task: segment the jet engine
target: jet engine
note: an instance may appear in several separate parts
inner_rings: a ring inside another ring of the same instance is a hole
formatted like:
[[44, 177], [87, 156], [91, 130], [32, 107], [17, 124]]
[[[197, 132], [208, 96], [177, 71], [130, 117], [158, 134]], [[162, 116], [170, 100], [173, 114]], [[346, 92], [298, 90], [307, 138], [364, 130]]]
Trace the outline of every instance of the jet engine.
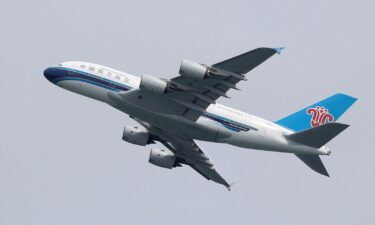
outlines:
[[180, 67], [179, 74], [188, 78], [199, 80], [205, 79], [208, 73], [208, 67], [195, 62], [194, 62], [187, 60], [183, 60]]
[[133, 144], [144, 146], [150, 143], [151, 143], [150, 133], [144, 128], [143, 127], [129, 126], [125, 126], [123, 133], [122, 140], [126, 141]]
[[172, 151], [168, 150], [153, 148], [150, 153], [149, 162], [154, 165], [164, 168], [173, 169], [171, 168], [175, 167], [176, 161], [176, 156]]
[[161, 94], [165, 93], [167, 88], [168, 84], [167, 82], [159, 78], [147, 75], [142, 75], [140, 83], [140, 88], [141, 90], [148, 91], [154, 93]]

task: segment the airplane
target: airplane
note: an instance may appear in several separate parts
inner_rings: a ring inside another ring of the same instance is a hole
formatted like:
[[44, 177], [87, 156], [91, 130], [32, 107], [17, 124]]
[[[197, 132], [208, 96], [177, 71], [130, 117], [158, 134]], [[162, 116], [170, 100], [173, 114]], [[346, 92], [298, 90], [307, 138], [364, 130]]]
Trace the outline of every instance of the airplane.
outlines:
[[105, 103], [127, 114], [141, 126], [125, 126], [122, 136], [124, 141], [137, 145], [144, 146], [158, 142], [166, 148], [152, 148], [149, 157], [149, 163], [164, 168], [170, 169], [187, 165], [207, 179], [223, 185], [230, 190], [232, 186], [220, 175], [204, 152], [198, 146], [194, 140], [221, 143], [251, 149], [289, 153], [293, 153], [309, 167], [321, 175], [330, 176], [321, 160], [320, 155], [330, 155], [331, 151], [325, 144], [335, 137], [350, 125], [335, 122], [357, 99], [348, 95], [339, 93], [313, 104], [277, 121], [270, 121], [215, 102], [221, 97], [229, 98], [227, 94], [228, 90], [233, 89], [238, 90], [237, 83], [248, 80], [244, 75], [274, 55], [279, 54], [283, 48], [271, 48], [261, 47], [212, 65], [211, 66], [187, 60], [182, 60], [179, 71], [179, 75], [171, 79], [166, 79], [148, 75], [136, 76], [104, 66], [92, 63], [76, 61], [65, 62], [44, 69], [44, 76], [52, 83], [62, 88]]

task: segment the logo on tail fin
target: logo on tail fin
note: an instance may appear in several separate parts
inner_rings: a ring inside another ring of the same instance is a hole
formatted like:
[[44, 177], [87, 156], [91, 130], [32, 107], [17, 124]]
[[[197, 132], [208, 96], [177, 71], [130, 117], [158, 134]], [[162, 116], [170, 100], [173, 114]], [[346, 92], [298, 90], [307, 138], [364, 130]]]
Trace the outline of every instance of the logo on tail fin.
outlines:
[[309, 108], [306, 110], [306, 114], [311, 115], [311, 122], [310, 120], [311, 127], [316, 127], [320, 125], [324, 124], [328, 122], [332, 122], [334, 121], [334, 117], [327, 111], [329, 110], [321, 106], [318, 106], [314, 108]]

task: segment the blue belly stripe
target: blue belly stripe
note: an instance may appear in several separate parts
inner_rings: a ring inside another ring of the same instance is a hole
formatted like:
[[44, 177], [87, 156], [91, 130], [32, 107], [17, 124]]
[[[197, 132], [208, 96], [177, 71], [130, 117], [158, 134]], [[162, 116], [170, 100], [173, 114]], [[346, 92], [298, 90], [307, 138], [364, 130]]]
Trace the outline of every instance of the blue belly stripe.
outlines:
[[217, 122], [223, 126], [228, 129], [236, 132], [243, 131], [247, 132], [248, 131], [251, 129], [255, 130], [257, 129], [244, 124], [231, 120], [217, 115], [210, 113], [206, 112], [201, 116], [205, 116], [205, 117]]
[[62, 81], [70, 81], [70, 80], [83, 82], [97, 86], [113, 91], [118, 92], [120, 92], [120, 90], [110, 87], [106, 85], [85, 79], [74, 77], [63, 77], [55, 79], [56, 84]]

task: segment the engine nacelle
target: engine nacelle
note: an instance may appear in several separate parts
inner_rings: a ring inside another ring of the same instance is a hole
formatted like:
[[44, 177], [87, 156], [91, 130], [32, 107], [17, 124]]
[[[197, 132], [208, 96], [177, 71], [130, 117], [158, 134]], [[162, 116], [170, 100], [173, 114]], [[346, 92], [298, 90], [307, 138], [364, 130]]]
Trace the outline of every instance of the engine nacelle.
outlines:
[[126, 141], [133, 144], [144, 146], [150, 143], [151, 140], [150, 135], [150, 134], [145, 128], [141, 127], [129, 126], [125, 126], [123, 133], [122, 140]]
[[181, 63], [179, 74], [188, 78], [199, 80], [201, 80], [205, 78], [207, 76], [208, 72], [208, 68], [198, 63], [187, 60], [183, 60]]
[[140, 83], [140, 88], [141, 90], [148, 91], [154, 93], [161, 94], [165, 93], [167, 88], [168, 84], [166, 81], [162, 80], [159, 78], [147, 75], [142, 75]]
[[170, 169], [174, 167], [175, 165], [176, 160], [176, 156], [172, 151], [168, 150], [153, 148], [150, 153], [149, 162], [154, 165], [161, 167]]

